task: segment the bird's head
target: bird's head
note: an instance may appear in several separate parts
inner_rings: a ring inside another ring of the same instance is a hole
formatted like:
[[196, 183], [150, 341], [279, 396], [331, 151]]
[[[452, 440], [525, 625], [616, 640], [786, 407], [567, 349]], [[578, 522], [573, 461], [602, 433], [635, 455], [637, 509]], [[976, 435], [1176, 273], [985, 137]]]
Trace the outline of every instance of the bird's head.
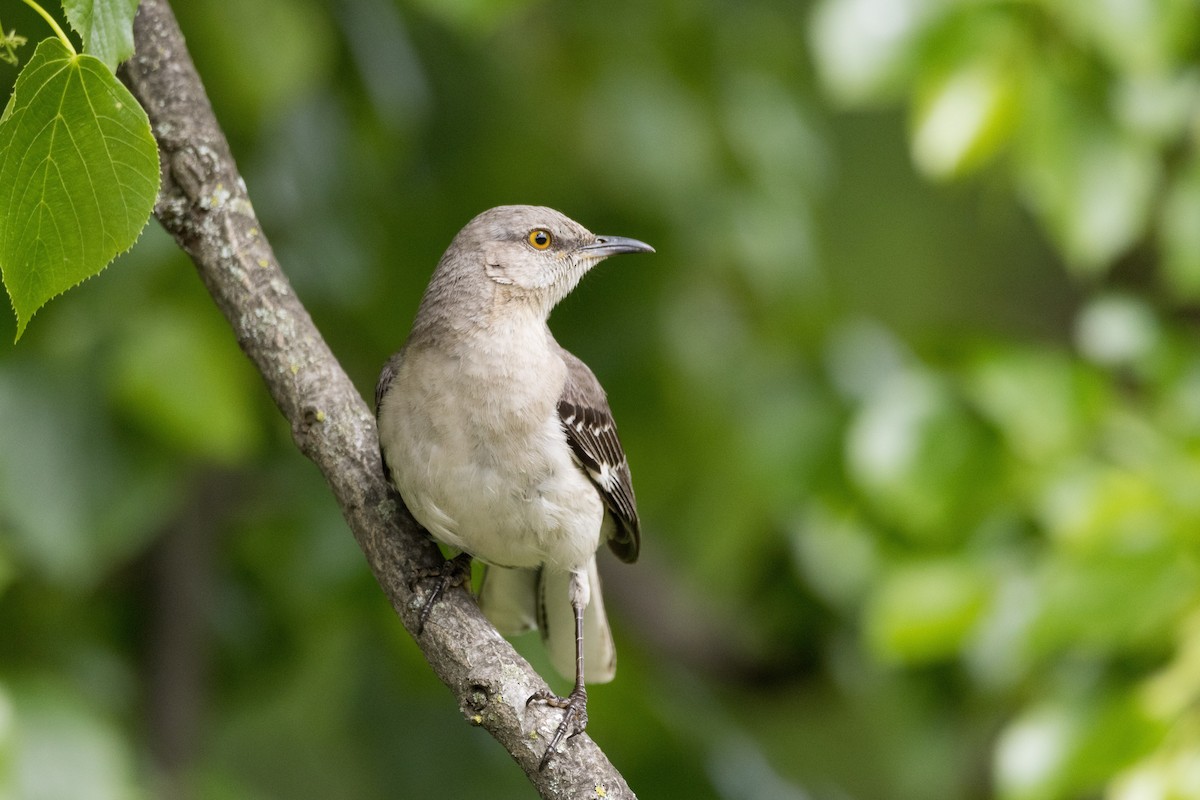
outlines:
[[608, 256], [625, 253], [654, 252], [652, 247], [642, 242], [624, 237], [595, 235], [578, 223], [553, 209], [535, 206], [501, 206], [481, 213], [467, 224], [454, 239], [442, 262], [453, 261], [453, 270], [477, 271], [496, 287], [496, 293], [506, 299], [519, 297], [543, 306], [546, 312], [571, 291], [586, 272]]
[[623, 253], [654, 252], [653, 248], [638, 240], [613, 236], [597, 236], [558, 211], [544, 207], [518, 205], [495, 207], [476, 216], [456, 235], [439, 262], [423, 298], [411, 337], [419, 339], [447, 328], [462, 329], [488, 325], [497, 309], [521, 306], [545, 318], [553, 307], [575, 287], [584, 274], [607, 256]]

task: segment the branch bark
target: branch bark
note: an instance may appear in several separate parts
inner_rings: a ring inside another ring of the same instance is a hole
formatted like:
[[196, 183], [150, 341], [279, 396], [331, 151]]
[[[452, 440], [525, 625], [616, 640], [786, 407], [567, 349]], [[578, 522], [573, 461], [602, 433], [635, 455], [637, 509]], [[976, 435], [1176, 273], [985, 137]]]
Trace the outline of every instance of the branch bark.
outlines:
[[[153, 213], [193, 260], [201, 278], [289, 424], [298, 449], [320, 468], [376, 579], [410, 634], [415, 631], [423, 594], [415, 576], [441, 565], [441, 554], [408, 514], [382, 474], [374, 417], [321, 336], [281, 270], [263, 232], [167, 0], [142, 0], [134, 25], [136, 55], [121, 68], [121, 77], [148, 112], [161, 156], [162, 187]], [[633, 792], [594, 742], [584, 734], [569, 741], [542, 772], [537, 767], [562, 712], [536, 704], [525, 708], [526, 698], [547, 685], [484, 618], [466, 592], [452, 590], [440, 600], [417, 642], [437, 676], [451, 689], [466, 720], [487, 730], [511, 754], [543, 798], [633, 798]]]

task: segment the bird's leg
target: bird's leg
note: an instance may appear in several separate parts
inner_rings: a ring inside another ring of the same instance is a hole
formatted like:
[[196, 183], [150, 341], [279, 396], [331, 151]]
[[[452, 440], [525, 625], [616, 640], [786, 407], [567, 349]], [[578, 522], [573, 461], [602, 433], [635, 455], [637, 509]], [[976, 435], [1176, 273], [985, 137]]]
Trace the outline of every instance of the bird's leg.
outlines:
[[431, 570], [424, 570], [419, 573], [413, 583], [422, 579], [437, 578], [437, 582], [427, 597], [419, 613], [416, 635], [420, 636], [436, 602], [442, 597], [446, 590], [455, 586], [466, 586], [470, 581], [472, 556], [468, 553], [464, 552], [451, 559], [444, 561], [440, 568]]
[[552, 738], [540, 763], [539, 770], [544, 770], [563, 738], [570, 738], [583, 732], [587, 725], [587, 696], [584, 677], [584, 611], [590, 595], [587, 572], [574, 572], [570, 585], [571, 604], [574, 613], [576, 664], [574, 689], [565, 697], [559, 697], [548, 691], [539, 691], [529, 697], [525, 705], [535, 702], [543, 702], [551, 706], [564, 709], [564, 715]]

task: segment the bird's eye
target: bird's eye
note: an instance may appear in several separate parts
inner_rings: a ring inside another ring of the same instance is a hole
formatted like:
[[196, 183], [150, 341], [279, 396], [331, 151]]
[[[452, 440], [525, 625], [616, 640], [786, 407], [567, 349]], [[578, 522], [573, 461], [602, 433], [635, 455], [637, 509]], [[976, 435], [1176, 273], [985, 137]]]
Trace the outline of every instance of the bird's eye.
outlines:
[[552, 237], [550, 233], [543, 229], [534, 229], [529, 234], [527, 238], [528, 242], [535, 248], [539, 250], [546, 250], [552, 244]]

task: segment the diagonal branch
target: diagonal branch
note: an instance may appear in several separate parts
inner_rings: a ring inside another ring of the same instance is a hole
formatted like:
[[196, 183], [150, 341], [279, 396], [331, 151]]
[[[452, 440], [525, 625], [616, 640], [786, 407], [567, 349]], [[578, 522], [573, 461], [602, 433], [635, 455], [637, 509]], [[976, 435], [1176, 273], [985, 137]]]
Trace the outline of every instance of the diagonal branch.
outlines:
[[[256, 218], [244, 186], [167, 0], [143, 0], [135, 21], [135, 56], [122, 67], [122, 77], [149, 114], [161, 155], [162, 188], [154, 210], [158, 220], [192, 258], [205, 285], [232, 328], [242, 349], [261, 373], [276, 404], [290, 424], [297, 447], [321, 469], [375, 577], [408, 631], [415, 631], [422, 598], [409, 588], [414, 576], [441, 564], [441, 554], [413, 521], [382, 475], [374, 418], [312, 322], [280, 268]], [[547, 685], [486, 620], [465, 593], [455, 591], [439, 601], [418, 643], [437, 676], [452, 690], [466, 719], [491, 733], [522, 768], [543, 798], [634, 797], [630, 789], [602, 752], [585, 734], [570, 741], [543, 772], [537, 768], [560, 712], [537, 704], [525, 708], [525, 699]]]

